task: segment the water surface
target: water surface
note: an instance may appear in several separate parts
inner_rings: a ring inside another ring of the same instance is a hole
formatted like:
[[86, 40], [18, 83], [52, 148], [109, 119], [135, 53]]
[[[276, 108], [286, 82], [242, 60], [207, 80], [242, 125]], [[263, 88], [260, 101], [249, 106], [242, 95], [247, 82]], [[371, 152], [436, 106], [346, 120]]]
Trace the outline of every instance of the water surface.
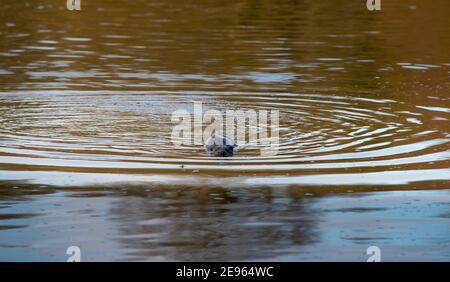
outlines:
[[[287, 251], [292, 245], [315, 251], [313, 242], [330, 238], [333, 228], [317, 225], [315, 202], [328, 206], [328, 196], [357, 192], [450, 189], [450, 25], [448, 1], [384, 1], [382, 12], [370, 12], [358, 1], [154, 1], [82, 1], [82, 12], [67, 11], [64, 1], [24, 1], [2, 0], [0, 11], [0, 198], [5, 208], [0, 210], [0, 220], [8, 220], [0, 229], [1, 260], [49, 259], [58, 252], [46, 237], [77, 229], [72, 238], [84, 238], [86, 230], [99, 230], [93, 237], [107, 244], [92, 259], [148, 259], [152, 260], [203, 259], [325, 259], [320, 256], [293, 256]], [[175, 147], [171, 140], [173, 111], [181, 109], [193, 111], [193, 101], [202, 102], [204, 110], [278, 110], [280, 114], [280, 147], [277, 155], [263, 157], [257, 148], [246, 147], [237, 151], [233, 160], [210, 159], [199, 145]], [[385, 235], [388, 240], [412, 245], [429, 244], [448, 246], [444, 233], [419, 237], [412, 232], [405, 236]], [[207, 241], [219, 249], [191, 255], [196, 237], [203, 248]], [[438, 232], [449, 223], [444, 217], [435, 227], [426, 223], [427, 232]], [[239, 249], [252, 241], [259, 252], [240, 253]], [[352, 212], [361, 222], [371, 220], [364, 211], [357, 209]], [[415, 255], [416, 259], [449, 259], [444, 255]], [[380, 195], [375, 193], [366, 197], [396, 198], [398, 191]], [[123, 232], [129, 223], [133, 231], [123, 245]], [[404, 192], [436, 206], [436, 200]], [[427, 213], [415, 213], [419, 220], [426, 221]], [[343, 206], [349, 199], [337, 195], [339, 202]], [[207, 231], [197, 228], [206, 224], [215, 227]], [[267, 194], [279, 194], [271, 200], [264, 200]], [[258, 234], [248, 235], [247, 228], [254, 228]], [[352, 223], [345, 221], [338, 227], [344, 229]], [[91, 199], [96, 208], [84, 207]], [[315, 200], [301, 200], [310, 196], [320, 196]], [[335, 212], [332, 216], [339, 218], [346, 213]], [[182, 234], [191, 245], [176, 237]], [[227, 204], [214, 206], [215, 199]], [[344, 255], [345, 260], [361, 258]], [[171, 203], [178, 214], [171, 214]], [[92, 242], [91, 251], [99, 251]], [[261, 224], [258, 214], [265, 218]]]

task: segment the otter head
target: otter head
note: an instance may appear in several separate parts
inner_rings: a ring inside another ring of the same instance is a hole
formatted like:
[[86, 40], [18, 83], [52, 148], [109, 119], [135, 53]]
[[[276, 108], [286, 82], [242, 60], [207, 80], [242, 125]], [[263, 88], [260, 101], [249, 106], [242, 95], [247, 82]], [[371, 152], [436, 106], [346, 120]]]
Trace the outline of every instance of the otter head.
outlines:
[[219, 157], [229, 157], [233, 156], [233, 151], [234, 147], [233, 146], [225, 145], [219, 145], [221, 146], [216, 146], [212, 152], [212, 155]]
[[234, 148], [238, 146], [229, 138], [223, 135], [216, 133], [214, 133], [205, 143], [205, 149], [207, 153], [211, 156], [218, 157], [232, 157]]

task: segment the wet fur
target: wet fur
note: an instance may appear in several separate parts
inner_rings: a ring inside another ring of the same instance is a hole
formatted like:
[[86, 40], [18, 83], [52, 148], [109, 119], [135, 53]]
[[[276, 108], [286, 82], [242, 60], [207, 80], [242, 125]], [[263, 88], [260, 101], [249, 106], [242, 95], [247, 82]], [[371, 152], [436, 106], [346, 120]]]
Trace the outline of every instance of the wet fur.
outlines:
[[225, 136], [223, 136], [219, 134], [213, 134], [207, 141], [205, 144], [205, 149], [207, 153], [211, 156], [218, 157], [232, 157], [234, 154], [234, 148], [238, 146], [230, 139]]

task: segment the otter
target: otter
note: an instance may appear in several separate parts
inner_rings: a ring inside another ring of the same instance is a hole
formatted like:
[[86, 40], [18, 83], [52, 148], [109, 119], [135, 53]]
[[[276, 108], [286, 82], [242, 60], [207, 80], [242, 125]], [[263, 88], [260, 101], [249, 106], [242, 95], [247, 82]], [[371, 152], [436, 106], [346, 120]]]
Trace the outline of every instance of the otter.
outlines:
[[223, 135], [216, 133], [214, 133], [205, 143], [205, 149], [207, 153], [211, 156], [218, 157], [232, 157], [234, 153], [233, 151], [236, 146], [237, 148], [237, 146], [234, 141], [233, 141], [229, 138]]

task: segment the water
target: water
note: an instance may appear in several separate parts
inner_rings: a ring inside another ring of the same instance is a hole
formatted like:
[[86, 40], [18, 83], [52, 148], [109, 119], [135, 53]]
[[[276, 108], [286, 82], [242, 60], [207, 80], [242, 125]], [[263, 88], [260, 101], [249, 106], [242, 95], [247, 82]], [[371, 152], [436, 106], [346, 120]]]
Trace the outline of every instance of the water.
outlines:
[[[188, 260], [305, 259], [362, 260], [368, 243], [390, 246], [388, 259], [449, 260], [442, 250], [448, 250], [448, 209], [448, 191], [435, 191], [450, 188], [450, 52], [450, 20], [447, 16], [450, 6], [447, 1], [395, 3], [383, 3], [383, 12], [368, 12], [364, 4], [351, 1], [320, 3], [313, 1], [135, 1], [125, 4], [110, 0], [82, 3], [82, 12], [68, 12], [63, 1], [3, 1], [0, 5], [0, 206], [0, 260], [64, 260], [66, 246], [87, 242], [85, 259], [120, 260]], [[202, 102], [204, 110], [278, 110], [280, 115], [280, 148], [276, 156], [261, 156], [256, 148], [241, 148], [231, 160], [211, 159], [198, 144], [174, 147], [171, 139], [173, 111], [181, 109], [193, 111], [193, 101]], [[351, 213], [356, 219], [347, 221], [345, 213], [339, 211], [356, 199], [362, 199]], [[394, 232], [377, 237], [376, 228], [399, 228], [401, 236]], [[374, 198], [390, 203], [366, 212]], [[398, 195], [404, 195], [419, 213], [406, 209]], [[353, 234], [347, 239], [339, 230], [356, 229], [364, 240]], [[359, 226], [360, 222], [374, 221], [371, 212], [383, 223]], [[421, 252], [424, 246], [440, 246], [435, 253]], [[389, 210], [400, 215], [383, 224]], [[337, 205], [336, 210], [323, 211], [324, 205]], [[423, 232], [411, 232], [422, 222]], [[335, 224], [332, 228], [323, 222], [331, 219]], [[96, 234], [87, 240], [87, 234]]]

